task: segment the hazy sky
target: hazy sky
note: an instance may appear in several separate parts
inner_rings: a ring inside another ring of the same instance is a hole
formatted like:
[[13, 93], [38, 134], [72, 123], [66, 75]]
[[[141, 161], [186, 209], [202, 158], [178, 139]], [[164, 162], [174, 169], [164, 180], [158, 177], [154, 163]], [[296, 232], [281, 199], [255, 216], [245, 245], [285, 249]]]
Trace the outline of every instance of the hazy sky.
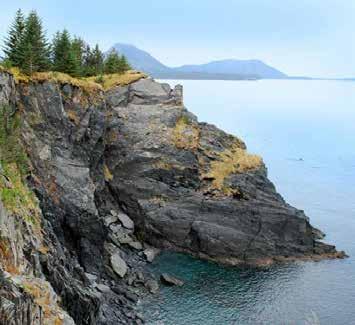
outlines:
[[0, 0], [0, 37], [3, 38], [16, 10], [21, 7], [25, 12], [35, 8], [42, 18], [49, 37], [57, 30], [66, 27], [70, 31], [81, 36], [90, 43], [98, 43], [105, 50], [116, 42], [131, 43], [149, 52], [165, 64], [173, 66], [191, 63], [203, 63], [211, 60], [227, 58], [250, 59], [260, 59], [291, 75], [303, 75], [328, 77], [355, 76], [355, 0], [169, 0], [103, 0], [99, 1], [67, 0], [54, 1], [44, 0]]

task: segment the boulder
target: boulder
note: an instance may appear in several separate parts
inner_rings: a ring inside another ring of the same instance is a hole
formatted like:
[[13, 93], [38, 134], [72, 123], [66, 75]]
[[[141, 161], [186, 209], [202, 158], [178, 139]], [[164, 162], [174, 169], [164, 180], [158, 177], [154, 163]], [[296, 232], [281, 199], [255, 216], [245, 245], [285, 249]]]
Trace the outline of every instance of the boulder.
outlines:
[[139, 242], [137, 241], [131, 241], [127, 243], [129, 244], [128, 245], [136, 250], [141, 250], [143, 249], [143, 245]]
[[118, 251], [112, 255], [111, 256], [110, 260], [112, 268], [115, 273], [122, 278], [124, 277], [127, 272], [127, 266], [126, 262], [122, 259]]
[[153, 279], [150, 279], [145, 282], [145, 286], [148, 290], [149, 292], [153, 294], [159, 291], [159, 285], [158, 281], [157, 281]]
[[143, 252], [146, 258], [146, 259], [149, 263], [153, 262], [153, 261], [155, 258], [160, 252], [160, 250], [156, 248], [150, 247], [148, 248], [146, 248]]
[[180, 287], [184, 285], [184, 283], [183, 281], [168, 274], [164, 273], [160, 275], [160, 278], [162, 283], [168, 286], [178, 286]]
[[104, 284], [97, 284], [96, 287], [100, 292], [105, 293], [109, 292], [111, 291], [110, 287]]
[[117, 216], [124, 228], [132, 230], [134, 229], [134, 222], [125, 214], [121, 212], [117, 215]]
[[117, 217], [118, 216], [108, 215], [104, 218], [104, 223], [106, 227], [107, 225], [107, 227], [114, 223], [118, 220]]

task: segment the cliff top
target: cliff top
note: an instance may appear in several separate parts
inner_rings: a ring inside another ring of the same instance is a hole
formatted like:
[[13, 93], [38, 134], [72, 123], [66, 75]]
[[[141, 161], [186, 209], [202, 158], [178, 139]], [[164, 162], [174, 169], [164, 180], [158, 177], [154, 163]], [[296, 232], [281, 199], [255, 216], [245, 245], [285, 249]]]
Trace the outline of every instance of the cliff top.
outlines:
[[47, 81], [53, 81], [62, 84], [70, 84], [74, 86], [79, 87], [89, 92], [105, 91], [118, 86], [128, 85], [143, 78], [147, 78], [147, 75], [141, 72], [133, 70], [129, 70], [121, 74], [116, 73], [114, 74], [105, 74], [101, 76], [97, 76], [81, 78], [76, 78], [64, 73], [54, 71], [42, 72], [37, 72], [31, 75], [31, 76], [24, 74], [16, 67], [8, 69], [0, 65], [0, 72], [7, 72], [14, 76], [16, 83], [42, 82]]

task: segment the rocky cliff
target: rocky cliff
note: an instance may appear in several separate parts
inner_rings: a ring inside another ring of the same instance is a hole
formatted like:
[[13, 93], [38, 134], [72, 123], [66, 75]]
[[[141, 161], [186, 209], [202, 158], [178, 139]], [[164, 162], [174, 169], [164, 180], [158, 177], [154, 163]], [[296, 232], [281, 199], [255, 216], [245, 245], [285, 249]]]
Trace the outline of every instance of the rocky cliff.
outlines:
[[182, 98], [182, 88], [158, 83], [150, 79], [143, 79], [104, 91], [98, 87], [88, 89], [69, 83], [46, 80], [16, 82], [11, 74], [2, 71], [0, 78], [1, 133], [0, 138], [0, 324], [140, 324], [144, 321], [136, 309], [136, 303], [143, 294], [157, 290], [157, 281], [145, 270], [146, 258], [150, 259], [155, 247], [185, 252], [203, 258], [234, 265], [256, 265], [297, 258], [328, 258], [343, 257], [334, 247], [318, 241], [321, 233], [312, 227], [303, 212], [292, 207], [285, 202], [268, 179], [266, 169], [260, 157], [248, 153], [243, 142], [211, 125], [198, 122], [196, 117], [184, 108]]

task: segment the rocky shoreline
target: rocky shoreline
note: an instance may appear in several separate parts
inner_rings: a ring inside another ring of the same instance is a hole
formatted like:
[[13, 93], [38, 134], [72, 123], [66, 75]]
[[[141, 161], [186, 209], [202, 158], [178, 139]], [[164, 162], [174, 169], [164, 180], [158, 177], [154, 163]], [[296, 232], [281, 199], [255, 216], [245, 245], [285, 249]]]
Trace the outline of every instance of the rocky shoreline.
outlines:
[[[76, 85], [48, 80], [18, 82], [8, 72], [0, 72], [0, 107], [8, 107], [10, 112], [2, 122], [18, 117], [21, 122], [17, 133], [5, 132], [6, 142], [14, 140], [24, 150], [28, 167], [25, 180], [19, 177], [19, 162], [4, 159], [0, 171], [0, 282], [0, 323], [6, 324], [141, 324], [145, 321], [137, 309], [137, 302], [147, 294], [156, 293], [159, 289], [158, 279], [147, 271], [146, 264], [153, 260], [159, 249], [168, 249], [231, 265], [257, 265], [299, 259], [343, 258], [345, 254], [320, 241], [320, 232], [311, 226], [303, 212], [287, 204], [268, 179], [266, 169], [260, 157], [248, 153], [243, 142], [211, 125], [201, 122], [183, 106], [182, 86], [171, 87], [146, 78], [105, 91], [98, 89], [89, 91]], [[163, 281], [180, 282], [169, 275], [163, 275]], [[24, 193], [29, 200], [20, 200]]]

